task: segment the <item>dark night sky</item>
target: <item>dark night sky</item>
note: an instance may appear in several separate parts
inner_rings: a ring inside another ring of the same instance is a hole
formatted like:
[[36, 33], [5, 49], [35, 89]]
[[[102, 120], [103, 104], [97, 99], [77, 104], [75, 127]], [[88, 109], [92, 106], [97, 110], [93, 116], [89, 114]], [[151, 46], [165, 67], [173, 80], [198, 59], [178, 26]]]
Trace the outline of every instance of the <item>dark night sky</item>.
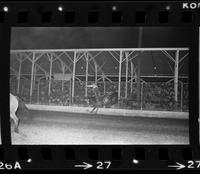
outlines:
[[[85, 48], [138, 48], [138, 27], [62, 27], [42, 27], [20, 28], [12, 28], [11, 43], [11, 49], [52, 49]], [[147, 48], [156, 47], [188, 47], [188, 43], [191, 42], [190, 36], [191, 32], [189, 29], [166, 27], [145, 27], [143, 32], [142, 47], [149, 47]], [[147, 52], [146, 54], [141, 55], [143, 63], [142, 72], [146, 73], [145, 72], [148, 68], [151, 69], [153, 68], [153, 64], [156, 60], [157, 65], [162, 72], [163, 73], [169, 73], [170, 71], [168, 66], [166, 62], [159, 61], [167, 58], [162, 54], [157, 53], [153, 54], [155, 60], [152, 63], [152, 54]], [[181, 73], [188, 73], [187, 63], [186, 63]], [[105, 55], [101, 57], [106, 57]]]
[[[62, 27], [32, 27], [30, 28], [13, 28], [12, 32], [11, 41], [11, 49], [56, 49], [79, 48], [111, 48], [128, 47], [133, 48], [138, 47], [138, 27]], [[167, 27], [144, 27], [142, 46], [143, 47], [187, 47], [187, 42], [190, 40], [189, 29]]]
[[78, 48], [101, 48], [130, 47], [135, 47], [138, 38], [137, 29], [135, 28], [106, 28], [108, 29], [102, 28], [94, 28], [82, 27], [72, 28], [67, 28], [14, 28], [12, 35], [12, 41], [11, 48], [14, 49], [45, 49], [43, 48], [50, 49], [55, 49]]

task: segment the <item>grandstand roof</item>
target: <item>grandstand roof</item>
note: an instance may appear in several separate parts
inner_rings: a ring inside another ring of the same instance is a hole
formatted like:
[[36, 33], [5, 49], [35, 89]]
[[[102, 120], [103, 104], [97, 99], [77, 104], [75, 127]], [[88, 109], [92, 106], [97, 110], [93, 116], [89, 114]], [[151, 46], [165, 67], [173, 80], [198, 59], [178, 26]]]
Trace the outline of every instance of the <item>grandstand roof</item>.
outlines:
[[[21, 28], [17, 27], [12, 29], [11, 44], [11, 50], [46, 49], [65, 49], [100, 48], [138, 48], [138, 27], [62, 27], [41, 27]], [[175, 48], [188, 47], [188, 45], [191, 41], [189, 29], [178, 28], [150, 27], [145, 27], [143, 32], [142, 47], [145, 48]], [[171, 68], [173, 68], [173, 63], [160, 51], [145, 51], [138, 56], [141, 60], [141, 75], [153, 75], [157, 74], [164, 75], [173, 75]], [[118, 62], [107, 52], [103, 52], [95, 58], [96, 60], [106, 74], [118, 74]], [[85, 74], [85, 62], [82, 58], [77, 64], [76, 71], [77, 74]], [[188, 58], [184, 60], [184, 61], [179, 73], [181, 75], [188, 75]], [[22, 67], [22, 71], [26, 72], [30, 72], [31, 66], [30, 61], [24, 61]], [[39, 63], [45, 69], [49, 72], [49, 63], [47, 59], [41, 59]], [[17, 69], [17, 62], [13, 59], [11, 59], [12, 66]], [[56, 64], [53, 68], [53, 72], [59, 72], [59, 69]], [[60, 57], [63, 61], [69, 64], [69, 61], [64, 57]], [[89, 73], [94, 72], [91, 64], [89, 69]], [[125, 67], [122, 63], [122, 74], [125, 73]], [[172, 56], [175, 56], [175, 52], [169, 51]], [[183, 56], [186, 52], [181, 52], [179, 56]], [[136, 59], [132, 61], [136, 65]], [[136, 54], [141, 51], [137, 51], [133, 54]]]

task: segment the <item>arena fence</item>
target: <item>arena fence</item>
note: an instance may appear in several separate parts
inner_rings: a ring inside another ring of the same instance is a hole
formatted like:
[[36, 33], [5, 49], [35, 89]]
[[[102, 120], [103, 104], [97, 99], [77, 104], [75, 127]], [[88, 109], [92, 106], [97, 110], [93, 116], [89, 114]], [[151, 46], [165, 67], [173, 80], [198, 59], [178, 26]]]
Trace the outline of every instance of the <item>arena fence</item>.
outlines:
[[[114, 108], [127, 109], [150, 110], [176, 111], [182, 111], [184, 112], [189, 110], [188, 106], [189, 104], [189, 84], [185, 83], [179, 82], [178, 93], [178, 101], [176, 104], [174, 101], [174, 85], [172, 80], [172, 83], [158, 82], [141, 82], [141, 91], [139, 104], [136, 98], [137, 98], [137, 83], [128, 84], [127, 98], [125, 92], [125, 82], [121, 82], [121, 94], [120, 99], [118, 103], [112, 106]], [[49, 80], [44, 79], [36, 80], [33, 86], [33, 93], [30, 97], [30, 80], [25, 78], [21, 79], [19, 94], [17, 94], [17, 80], [15, 76], [10, 76], [10, 90], [12, 94], [20, 96], [27, 104], [42, 104], [64, 106], [90, 106], [86, 99], [90, 96], [94, 96], [91, 88], [87, 88], [87, 97], [86, 95], [85, 86], [85, 82], [80, 80], [76, 80], [74, 92], [75, 92], [74, 98], [72, 103], [72, 99], [71, 90], [72, 86], [71, 80], [67, 81], [51, 80], [51, 92], [48, 96], [48, 90]], [[103, 95], [108, 92], [117, 91], [118, 87], [118, 82], [105, 81], [107, 82], [100, 81], [98, 84], [101, 95]]]

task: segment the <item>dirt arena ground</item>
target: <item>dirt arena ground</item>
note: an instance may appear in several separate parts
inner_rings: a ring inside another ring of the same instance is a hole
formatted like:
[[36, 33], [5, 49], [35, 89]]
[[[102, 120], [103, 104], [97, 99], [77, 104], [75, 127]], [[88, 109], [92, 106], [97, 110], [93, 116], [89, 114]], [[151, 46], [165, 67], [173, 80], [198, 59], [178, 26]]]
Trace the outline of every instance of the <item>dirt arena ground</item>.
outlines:
[[43, 144], [78, 144], [76, 145], [83, 144], [127, 144], [131, 145], [142, 144], [189, 144], [189, 125], [188, 120], [180, 119], [155, 118], [135, 117], [111, 116], [91, 114], [68, 113], [64, 112], [42, 111], [30, 110], [29, 113], [20, 113], [21, 122], [19, 127], [20, 133], [16, 134], [13, 130], [13, 124], [11, 124], [12, 133], [11, 134], [12, 144], [30, 144], [34, 145]]

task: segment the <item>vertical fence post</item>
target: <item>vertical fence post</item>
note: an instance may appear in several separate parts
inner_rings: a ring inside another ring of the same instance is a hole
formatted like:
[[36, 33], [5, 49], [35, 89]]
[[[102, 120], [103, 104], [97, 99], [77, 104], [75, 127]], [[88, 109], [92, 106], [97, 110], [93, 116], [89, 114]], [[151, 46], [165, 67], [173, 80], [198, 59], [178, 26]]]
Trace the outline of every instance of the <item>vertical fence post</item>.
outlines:
[[22, 88], [24, 88], [23, 84], [21, 88], [20, 97], [23, 93], [24, 89]]
[[36, 66], [34, 66], [33, 79], [33, 89], [34, 91], [36, 87], [35, 86], [36, 74], [37, 70], [36, 72]]
[[40, 80], [39, 78], [38, 83], [37, 96], [37, 103], [39, 103], [39, 88], [40, 84]]
[[70, 86], [69, 89], [70, 103], [68, 104], [72, 105], [72, 86], [71, 88], [72, 82], [72, 78], [70, 78], [69, 83]]
[[143, 110], [143, 81], [141, 84], [141, 110]]
[[130, 82], [131, 88], [131, 94], [132, 96], [133, 86], [133, 62], [131, 62], [131, 84]]
[[95, 84], [97, 84], [97, 82], [98, 70], [96, 62], [94, 60], [95, 73]]
[[104, 89], [103, 95], [105, 95], [106, 91], [106, 89], [105, 78], [103, 74], [102, 73], [102, 77]]
[[183, 110], [183, 83], [181, 83], [181, 113]]
[[62, 69], [62, 77], [63, 75], [62, 80], [62, 93], [64, 90], [64, 84], [65, 80], [63, 79], [65, 74], [65, 67], [62, 61], [61, 65]]

